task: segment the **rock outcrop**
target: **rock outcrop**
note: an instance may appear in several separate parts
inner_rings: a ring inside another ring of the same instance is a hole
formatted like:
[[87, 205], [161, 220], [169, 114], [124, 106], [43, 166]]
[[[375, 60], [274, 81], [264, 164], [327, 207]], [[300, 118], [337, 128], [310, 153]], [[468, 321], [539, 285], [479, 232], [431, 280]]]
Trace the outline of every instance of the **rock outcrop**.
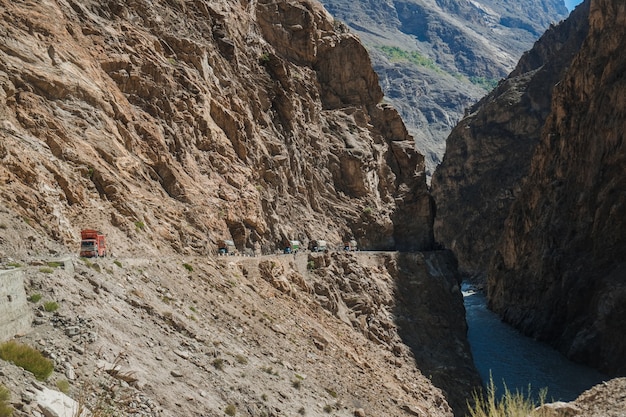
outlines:
[[413, 141], [395, 109], [379, 103], [383, 96], [367, 54], [355, 36], [336, 25], [321, 5], [306, 1], [259, 2], [247, 4], [227, 1], [213, 2], [132, 1], [124, 2], [67, 1], [56, 3], [2, 2], [2, 25], [0, 53], [0, 194], [5, 206], [64, 245], [77, 245], [79, 229], [88, 226], [106, 231], [113, 251], [200, 253], [215, 252], [218, 239], [231, 238], [241, 251], [259, 248], [266, 253], [282, 246], [285, 240], [323, 238], [337, 245], [347, 238], [356, 238], [363, 248], [388, 249], [399, 247], [428, 250], [432, 245], [432, 204], [425, 181], [423, 157], [414, 150]]
[[531, 336], [552, 342], [572, 359], [590, 364], [607, 373], [615, 375], [626, 375], [626, 309], [626, 240], [625, 229], [626, 198], [623, 191], [626, 187], [626, 149], [624, 145], [626, 94], [626, 83], [624, 78], [626, 37], [626, 4], [607, 0], [592, 0], [589, 5], [589, 33], [567, 72], [553, 91], [552, 110], [543, 130], [542, 137], [531, 163], [530, 172], [506, 221], [502, 241], [497, 248], [489, 273], [488, 289], [491, 307], [506, 319]]
[[560, 81], [586, 36], [588, 28], [588, 3], [577, 8], [566, 21], [549, 29], [521, 59], [514, 71], [487, 96], [468, 110], [468, 114], [454, 129], [448, 138], [446, 152], [432, 179], [432, 193], [436, 203], [435, 239], [454, 251], [458, 258], [461, 270], [467, 274], [484, 274], [504, 228], [504, 221], [512, 204], [519, 195], [522, 180], [528, 175], [530, 160], [539, 142], [542, 129], [551, 110], [552, 87]]
[[425, 155], [426, 172], [429, 177], [443, 157], [446, 138], [464, 114], [465, 109], [479, 100], [513, 70], [521, 55], [530, 48], [551, 24], [557, 23], [567, 16], [567, 10], [561, 0], [521, 0], [513, 2], [486, 0], [474, 1], [408, 0], [389, 2], [377, 2], [354, 0], [321, 0], [335, 18], [346, 24], [361, 40], [369, 51], [387, 101], [397, 108], [421, 152]]

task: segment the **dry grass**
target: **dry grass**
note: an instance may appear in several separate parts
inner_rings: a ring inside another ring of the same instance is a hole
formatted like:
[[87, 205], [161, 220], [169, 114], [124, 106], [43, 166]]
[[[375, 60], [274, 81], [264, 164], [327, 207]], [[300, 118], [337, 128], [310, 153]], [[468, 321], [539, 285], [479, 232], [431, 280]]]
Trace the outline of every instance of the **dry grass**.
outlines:
[[504, 385], [504, 394], [499, 400], [496, 396], [496, 389], [491, 377], [485, 396], [475, 393], [473, 397], [473, 405], [468, 404], [469, 412], [469, 417], [542, 417], [542, 413], [536, 410], [538, 406], [543, 405], [547, 394], [547, 389], [540, 390], [538, 404], [534, 401], [529, 387], [527, 394], [517, 391], [513, 393]]
[[9, 341], [0, 345], [0, 358], [6, 361], [11, 362], [20, 367], [33, 373], [38, 380], [46, 380], [52, 373], [54, 369], [54, 366], [52, 361], [46, 358], [37, 350], [27, 345], [18, 343], [14, 341]]

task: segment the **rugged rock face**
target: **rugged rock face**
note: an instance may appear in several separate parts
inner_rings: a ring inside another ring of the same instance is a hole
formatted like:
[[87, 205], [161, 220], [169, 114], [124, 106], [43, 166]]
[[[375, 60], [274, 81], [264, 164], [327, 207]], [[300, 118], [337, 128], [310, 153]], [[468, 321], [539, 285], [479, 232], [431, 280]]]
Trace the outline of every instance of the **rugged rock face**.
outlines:
[[107, 231], [113, 252], [154, 253], [173, 250], [179, 253], [209, 253], [220, 238], [232, 238], [240, 250], [272, 251], [289, 239], [325, 238], [336, 245], [354, 236], [364, 248], [384, 249], [399, 247], [428, 250], [432, 245], [432, 205], [423, 174], [423, 157], [414, 151], [413, 142], [396, 111], [379, 103], [383, 96], [365, 50], [353, 35], [341, 31], [322, 7], [314, 2], [180, 2], [176, 1], [80, 2], [70, 0], [53, 3], [3, 1], [0, 55], [0, 161], [0, 194], [6, 206], [63, 244], [76, 244], [79, 229], [87, 226]]
[[[25, 267], [27, 295], [42, 294], [43, 300], [27, 304], [36, 313], [32, 331], [17, 338], [40, 349], [55, 362], [55, 374], [45, 385], [52, 389], [65, 373], [71, 395], [97, 407], [101, 398], [122, 414], [147, 416], [222, 415], [227, 409], [246, 416], [311, 415], [461, 415], [478, 380], [468, 352], [455, 262], [448, 252], [400, 256], [336, 253], [286, 256], [268, 255], [290, 239], [326, 239], [332, 246], [352, 237], [365, 249], [432, 250], [433, 203], [425, 181], [424, 163], [396, 110], [381, 102], [383, 95], [365, 49], [317, 3], [306, 1], [255, 2], [149, 1], [106, 2], [65, 0], [56, 2], [0, 1], [0, 202], [0, 261], [7, 267]], [[3, 366], [2, 377], [14, 394], [17, 415], [35, 415], [42, 387], [29, 388], [33, 378], [12, 365]], [[85, 226], [106, 232], [111, 259], [77, 260], [79, 232]], [[232, 238], [241, 252], [266, 254], [264, 258], [214, 256], [217, 240]], [[50, 256], [69, 258], [76, 269], [58, 267], [46, 265]], [[57, 314], [45, 312], [43, 301], [60, 303]]]
[[572, 359], [588, 363], [610, 374], [626, 375], [626, 309], [626, 247], [625, 222], [626, 198], [623, 191], [626, 187], [626, 151], [624, 147], [626, 84], [624, 79], [626, 36], [626, 4], [605, 0], [591, 0], [589, 15], [589, 34], [565, 75], [553, 92], [552, 111], [546, 123], [539, 146], [532, 160], [530, 172], [506, 221], [502, 243], [498, 246], [489, 274], [489, 294], [491, 307], [506, 319], [534, 337], [551, 341]]
[[461, 270], [468, 274], [484, 274], [504, 228], [504, 221], [511, 205], [519, 195], [522, 179], [529, 174], [530, 160], [539, 142], [542, 129], [551, 110], [551, 99], [553, 86], [559, 83], [587, 34], [589, 6], [585, 4], [576, 9], [566, 21], [549, 29], [521, 59], [514, 71], [487, 96], [469, 110], [465, 117], [454, 129], [448, 138], [445, 157], [432, 178], [432, 192], [436, 202], [435, 236], [437, 241], [454, 251], [458, 258]]
[[463, 115], [466, 108], [479, 100], [501, 79], [512, 71], [523, 52], [527, 51], [549, 26], [565, 18], [568, 12], [561, 0], [523, 0], [512, 2], [486, 0], [472, 1], [412, 0], [385, 2], [338, 0], [322, 0], [332, 15], [343, 22], [358, 35], [368, 49], [387, 100], [399, 111], [409, 131], [415, 138], [418, 148], [426, 157], [426, 169], [429, 177], [443, 157], [446, 138]]

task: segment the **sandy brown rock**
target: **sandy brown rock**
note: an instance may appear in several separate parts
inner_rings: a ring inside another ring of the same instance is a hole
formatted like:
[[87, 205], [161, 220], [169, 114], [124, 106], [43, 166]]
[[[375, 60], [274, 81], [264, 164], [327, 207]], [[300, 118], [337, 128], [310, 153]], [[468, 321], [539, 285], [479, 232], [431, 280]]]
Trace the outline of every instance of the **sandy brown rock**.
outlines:
[[63, 244], [76, 244], [79, 230], [87, 226], [106, 231], [113, 251], [142, 253], [162, 251], [203, 254], [214, 252], [219, 239], [233, 238], [240, 251], [259, 249], [266, 253], [282, 247], [287, 239], [326, 239], [336, 245], [351, 237], [359, 240], [362, 247], [393, 249], [397, 245], [426, 249], [432, 247], [432, 213], [425, 213], [411, 222], [412, 236], [396, 232], [395, 221], [407, 221], [406, 210], [413, 206], [430, 207], [422, 156], [415, 152], [412, 141], [395, 109], [379, 105], [383, 95], [367, 54], [356, 37], [335, 26], [329, 14], [315, 2], [259, 2], [247, 6], [234, 2], [92, 2], [35, 3], [6, 1], [2, 4], [3, 42], [0, 51], [1, 102], [0, 190], [4, 203]]

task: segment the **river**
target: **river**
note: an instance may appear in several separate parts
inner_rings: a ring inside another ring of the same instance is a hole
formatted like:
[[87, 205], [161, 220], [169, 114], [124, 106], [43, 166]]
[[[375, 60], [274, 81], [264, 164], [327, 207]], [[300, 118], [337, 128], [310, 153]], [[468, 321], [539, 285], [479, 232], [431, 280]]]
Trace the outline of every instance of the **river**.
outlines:
[[573, 401], [577, 396], [597, 383], [608, 380], [608, 377], [588, 367], [573, 363], [553, 348], [523, 335], [512, 327], [502, 322], [496, 314], [487, 309], [485, 293], [473, 290], [468, 284], [463, 284], [462, 289], [468, 326], [468, 336], [475, 363], [484, 383], [488, 385], [491, 373], [496, 390], [496, 397], [501, 396], [504, 391], [503, 380], [510, 392], [518, 391], [528, 395], [529, 386], [535, 400], [540, 389], [547, 388], [547, 401]]

